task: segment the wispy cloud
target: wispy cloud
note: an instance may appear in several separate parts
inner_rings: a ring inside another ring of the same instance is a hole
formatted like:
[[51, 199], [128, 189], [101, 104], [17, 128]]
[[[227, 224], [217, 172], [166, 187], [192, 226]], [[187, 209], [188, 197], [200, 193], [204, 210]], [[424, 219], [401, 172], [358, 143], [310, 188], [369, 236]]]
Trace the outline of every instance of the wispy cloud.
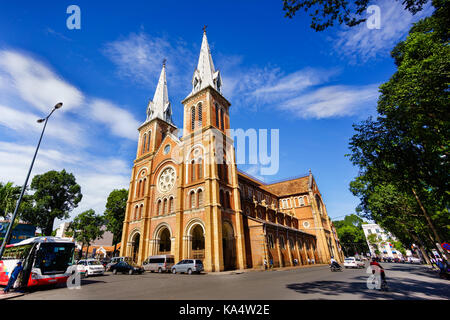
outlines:
[[374, 110], [378, 96], [378, 85], [356, 86], [344, 86], [326, 86], [313, 91], [288, 100], [279, 105], [280, 109], [291, 112], [295, 116], [299, 118], [313, 118], [318, 119], [336, 117], [352, 116], [358, 114], [370, 112], [370, 109]]
[[[398, 42], [405, 38], [413, 23], [432, 13], [433, 9], [431, 5], [426, 6], [425, 9], [415, 15], [404, 9], [402, 1], [382, 0], [371, 3], [380, 6], [381, 24], [379, 29], [368, 29], [366, 22], [354, 27], [344, 27], [337, 33], [337, 38], [333, 39], [335, 51], [339, 53], [352, 63], [364, 63], [371, 59], [375, 59], [381, 57], [388, 57], [391, 51]], [[367, 17], [371, 16], [367, 13]]]
[[[142, 31], [139, 33], [132, 33], [121, 39], [106, 44], [102, 50], [105, 55], [116, 65], [119, 76], [129, 79], [137, 83], [148, 84], [156, 84], [161, 68], [163, 60], [167, 58], [168, 64], [167, 70], [171, 84], [176, 87], [189, 85], [189, 81], [191, 74], [194, 70], [196, 55], [192, 49], [187, 46], [185, 42], [181, 41], [169, 41], [161, 37], [156, 37]], [[178, 77], [170, 77], [170, 74], [176, 74]]]
[[50, 68], [39, 62], [30, 56], [14, 51], [0, 51], [0, 77], [11, 84], [17, 91], [23, 100], [39, 110], [46, 112], [59, 101], [64, 101], [64, 105], [65, 111], [79, 107], [83, 104], [84, 96], [77, 88], [71, 85], [56, 75]]
[[114, 135], [136, 141], [138, 136], [137, 131], [140, 124], [132, 115], [132, 114], [125, 110], [108, 101], [99, 99], [94, 99], [90, 104], [91, 111], [90, 113], [93, 119], [108, 126]]

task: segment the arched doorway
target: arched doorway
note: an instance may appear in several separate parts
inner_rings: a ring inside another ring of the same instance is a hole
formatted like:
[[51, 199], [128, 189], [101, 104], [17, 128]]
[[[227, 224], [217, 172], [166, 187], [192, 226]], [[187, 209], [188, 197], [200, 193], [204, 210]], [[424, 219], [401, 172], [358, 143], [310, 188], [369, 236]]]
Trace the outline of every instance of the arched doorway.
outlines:
[[140, 242], [140, 235], [141, 234], [137, 233], [133, 236], [132, 240], [131, 255], [132, 260], [136, 263], [138, 262], [138, 257]]
[[192, 255], [193, 259], [204, 259], [205, 255], [205, 240], [204, 233], [203, 229], [201, 225], [198, 224], [193, 227], [191, 232], [192, 242]]
[[232, 225], [228, 222], [224, 222], [222, 228], [222, 236], [223, 256], [224, 270], [231, 270], [236, 269], [236, 259], [235, 240], [234, 233]]
[[158, 251], [158, 254], [170, 254], [171, 252], [171, 240], [170, 231], [166, 228], [165, 228], [161, 231], [160, 236]]

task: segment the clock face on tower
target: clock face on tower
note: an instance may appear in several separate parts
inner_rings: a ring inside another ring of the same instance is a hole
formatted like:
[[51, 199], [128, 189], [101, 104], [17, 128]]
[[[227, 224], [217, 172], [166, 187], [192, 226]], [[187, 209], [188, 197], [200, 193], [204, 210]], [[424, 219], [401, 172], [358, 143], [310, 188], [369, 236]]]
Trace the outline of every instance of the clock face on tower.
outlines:
[[159, 177], [158, 182], [158, 189], [159, 191], [164, 193], [170, 191], [173, 187], [175, 183], [176, 175], [174, 168], [170, 167], [166, 167], [162, 172]]

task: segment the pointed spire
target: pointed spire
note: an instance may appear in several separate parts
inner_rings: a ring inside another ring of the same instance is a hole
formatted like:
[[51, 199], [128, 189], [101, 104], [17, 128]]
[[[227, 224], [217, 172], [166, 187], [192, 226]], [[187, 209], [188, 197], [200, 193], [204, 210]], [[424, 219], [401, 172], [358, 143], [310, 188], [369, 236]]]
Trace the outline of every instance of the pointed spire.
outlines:
[[194, 72], [192, 82], [193, 88], [191, 94], [193, 94], [206, 87], [211, 86], [215, 89], [220, 92], [222, 83], [221, 82], [220, 72], [215, 70], [214, 65], [209, 46], [206, 33], [206, 25], [203, 28], [203, 37], [197, 68]]
[[147, 121], [159, 118], [167, 122], [172, 123], [171, 117], [172, 113], [170, 102], [168, 97], [168, 93], [166, 77], [166, 59], [164, 59], [161, 73], [159, 79], [157, 87], [152, 101], [150, 101], [147, 110]]

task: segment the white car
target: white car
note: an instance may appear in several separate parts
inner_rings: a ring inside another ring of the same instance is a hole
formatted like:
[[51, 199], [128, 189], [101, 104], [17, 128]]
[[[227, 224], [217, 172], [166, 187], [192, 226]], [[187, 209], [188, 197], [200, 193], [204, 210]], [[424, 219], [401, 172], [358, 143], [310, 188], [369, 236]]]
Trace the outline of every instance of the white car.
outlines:
[[410, 263], [415, 264], [421, 264], [421, 259], [414, 257], [408, 257], [408, 260], [406, 260]]
[[365, 266], [365, 264], [361, 259], [353, 257], [347, 257], [349, 258], [345, 258], [344, 263], [344, 267], [347, 268], [364, 268]]
[[103, 275], [105, 271], [105, 269], [101, 263], [101, 262], [95, 259], [88, 259], [84, 260], [79, 260], [77, 264], [78, 271], [82, 272], [83, 269], [85, 273], [85, 276], [96, 275]]

